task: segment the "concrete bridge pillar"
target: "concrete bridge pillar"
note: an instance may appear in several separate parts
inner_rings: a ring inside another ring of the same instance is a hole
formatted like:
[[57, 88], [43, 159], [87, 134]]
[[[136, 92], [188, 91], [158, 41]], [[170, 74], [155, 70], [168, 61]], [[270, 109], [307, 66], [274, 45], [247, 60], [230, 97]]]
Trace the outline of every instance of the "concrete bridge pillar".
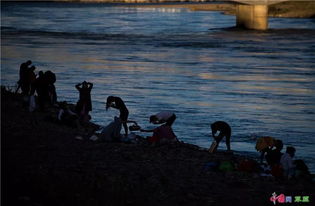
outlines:
[[268, 29], [268, 5], [244, 5], [238, 4], [236, 10], [237, 8], [236, 15], [236, 23], [237, 27], [241, 27], [249, 29], [261, 30], [265, 30]]

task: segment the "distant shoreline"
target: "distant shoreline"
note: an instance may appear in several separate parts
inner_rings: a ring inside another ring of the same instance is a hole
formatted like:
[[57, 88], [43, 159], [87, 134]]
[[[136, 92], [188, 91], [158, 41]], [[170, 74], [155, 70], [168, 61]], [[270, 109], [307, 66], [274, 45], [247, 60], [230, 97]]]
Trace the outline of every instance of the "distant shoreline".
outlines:
[[[96, 3], [105, 4], [110, 4], [114, 6], [132, 7], [143, 8], [181, 8], [188, 9], [192, 11], [220, 11], [228, 15], [235, 15], [236, 11], [236, 4], [231, 2], [221, 2], [213, 1], [205, 2], [197, 0], [193, 1], [174, 1], [166, 0], [168, 1], [161, 0], [157, 1], [153, 0], [117, 0], [119, 1], [111, 0], [97, 0], [69, 1], [65, 0], [49, 1], [11, 1], [5, 0], [4, 2], [42, 2], [71, 3], [75, 3], [98, 4]], [[305, 1], [297, 1], [295, 2], [285, 2], [272, 5], [269, 6], [269, 17], [288, 18], [315, 18], [315, 2]]]

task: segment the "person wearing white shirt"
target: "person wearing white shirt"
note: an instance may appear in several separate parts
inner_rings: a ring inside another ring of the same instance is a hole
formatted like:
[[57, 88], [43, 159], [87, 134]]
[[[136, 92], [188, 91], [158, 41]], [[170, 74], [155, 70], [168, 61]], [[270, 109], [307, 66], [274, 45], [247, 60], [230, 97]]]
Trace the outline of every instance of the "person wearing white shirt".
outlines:
[[295, 150], [296, 151], [294, 147], [290, 147], [290, 146], [286, 148], [286, 153], [281, 156], [280, 163], [283, 169], [284, 178], [285, 177], [290, 178], [294, 176], [295, 170], [295, 168], [292, 157], [293, 158], [295, 154]]
[[161, 112], [160, 112], [154, 115], [150, 116], [150, 123], [157, 124], [161, 124], [166, 123], [166, 125], [171, 126], [174, 122], [176, 118], [176, 115], [172, 112], [167, 111], [163, 111]]

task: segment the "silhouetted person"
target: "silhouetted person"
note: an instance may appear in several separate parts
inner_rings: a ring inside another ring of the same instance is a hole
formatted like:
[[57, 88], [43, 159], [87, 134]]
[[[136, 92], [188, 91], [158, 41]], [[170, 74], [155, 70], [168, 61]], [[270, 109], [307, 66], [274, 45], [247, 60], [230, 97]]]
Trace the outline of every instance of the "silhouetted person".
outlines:
[[38, 102], [39, 106], [42, 111], [44, 110], [47, 103], [52, 104], [53, 104], [52, 99], [57, 99], [57, 97], [55, 89], [54, 84], [56, 80], [56, 77], [54, 73], [50, 71], [48, 71], [43, 74], [44, 75], [39, 75], [39, 76], [34, 82], [32, 86], [31, 95], [32, 95], [36, 92], [38, 96]]
[[281, 157], [283, 154], [281, 151], [283, 147], [283, 144], [281, 140], [273, 140], [275, 149], [272, 150], [271, 148], [267, 147], [267, 149], [263, 150], [262, 154], [265, 150], [267, 154], [265, 157], [267, 162], [271, 169], [271, 173], [274, 177], [279, 178], [281, 178], [283, 174], [282, 174], [283, 172], [282, 167], [280, 163]]
[[89, 112], [92, 111], [91, 93], [92, 87], [93, 89], [93, 84], [89, 82], [83, 81], [85, 82], [80, 83], [75, 86], [76, 88], [79, 92], [79, 99], [76, 105], [76, 107], [75, 109], [81, 120], [83, 120], [83, 122], [87, 122], [89, 118]]
[[119, 116], [122, 122], [123, 127], [124, 127], [126, 137], [128, 134], [128, 130], [127, 123], [130, 122], [135, 122], [133, 121], [128, 121], [129, 112], [125, 104], [121, 98], [119, 97], [112, 96], [108, 96], [106, 104], [106, 111], [110, 107], [117, 109], [120, 111], [120, 116]]
[[295, 170], [295, 177], [298, 178], [303, 178], [307, 180], [311, 180], [312, 178], [311, 173], [310, 175], [309, 169], [305, 163], [304, 161], [299, 159], [300, 160], [294, 160]]
[[35, 71], [36, 67], [35, 66], [31, 66], [33, 67], [29, 68], [27, 75], [27, 81], [25, 86], [27, 94], [29, 95], [31, 91], [31, 88], [36, 79], [36, 76]]
[[[226, 142], [227, 150], [229, 151], [231, 150], [230, 145], [231, 129], [229, 125], [226, 122], [222, 121], [217, 121], [211, 124], [212, 135], [215, 140], [217, 143], [215, 150], [216, 150], [220, 142], [223, 138], [224, 137], [226, 138]], [[218, 132], [216, 131], [220, 131], [219, 135], [217, 136], [214, 135]]]
[[150, 123], [157, 124], [161, 124], [165, 123], [170, 126], [172, 126], [172, 125], [176, 119], [176, 115], [172, 112], [167, 111], [163, 111], [161, 112], [160, 112], [154, 115], [150, 116]]
[[59, 106], [60, 106], [60, 110], [59, 110], [57, 118], [61, 123], [72, 127], [77, 127], [75, 128], [80, 129], [79, 118], [77, 114], [71, 111], [71, 110], [66, 102], [61, 102]]
[[174, 122], [176, 118], [176, 116], [173, 112], [163, 111], [151, 116], [150, 115], [149, 122], [155, 124], [163, 124], [155, 129], [149, 130], [140, 129], [141, 132], [153, 132], [153, 136], [148, 138], [149, 143], [156, 143], [171, 142], [178, 141], [176, 136], [171, 127]]
[[272, 167], [274, 165], [279, 165], [280, 163], [281, 155], [282, 157], [283, 153], [281, 153], [282, 147], [283, 149], [283, 144], [281, 140], [276, 140], [275, 143], [275, 149], [267, 151], [267, 153], [266, 157], [265, 157], [268, 164]]
[[57, 97], [56, 90], [54, 84], [56, 81], [56, 77], [55, 73], [54, 73], [49, 70], [44, 73], [44, 74], [48, 83], [48, 88], [49, 102], [52, 106], [53, 105], [57, 103]]
[[32, 63], [31, 59], [30, 61], [29, 59], [28, 61], [21, 64], [20, 66], [19, 75], [18, 87], [16, 91], [17, 92], [21, 87], [22, 93], [22, 94], [27, 95], [29, 95], [30, 90], [31, 78], [31, 74], [30, 76], [31, 71], [34, 71], [35, 67], [32, 67], [32, 69], [29, 67]]
[[44, 75], [44, 72], [43, 71], [39, 71], [38, 73], [38, 77], [40, 77]]
[[293, 162], [293, 158], [295, 155], [295, 151], [296, 151], [294, 147], [287, 146], [286, 153], [281, 156], [280, 163], [283, 169], [283, 173], [284, 177], [289, 178], [289, 179], [294, 176], [295, 170], [295, 166]]

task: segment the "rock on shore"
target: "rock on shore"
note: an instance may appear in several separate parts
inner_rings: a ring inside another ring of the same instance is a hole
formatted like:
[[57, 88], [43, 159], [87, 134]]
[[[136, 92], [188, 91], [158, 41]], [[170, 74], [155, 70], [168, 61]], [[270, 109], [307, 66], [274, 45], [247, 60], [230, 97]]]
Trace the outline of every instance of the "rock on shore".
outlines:
[[223, 205], [262, 206], [271, 205], [270, 199], [272, 192], [294, 195], [310, 195], [310, 200], [314, 201], [315, 190], [314, 183], [301, 181], [278, 181], [270, 177], [260, 177], [252, 173], [240, 172], [236, 170], [227, 172], [211, 170], [204, 167], [206, 163], [216, 161], [229, 161], [235, 163], [247, 158], [229, 153], [221, 152], [210, 154], [196, 146], [184, 143], [178, 143], [153, 147], [146, 144], [105, 143], [74, 139], [78, 133], [75, 129], [52, 122], [46, 117], [47, 113], [37, 113], [36, 118], [39, 122], [34, 124], [34, 118], [23, 105], [21, 96], [2, 90], [1, 95], [2, 179], [3, 205], [30, 205], [34, 206], [49, 205], [55, 206], [84, 205], [94, 206], [99, 205], [164, 205], [168, 206], [183, 205]]

